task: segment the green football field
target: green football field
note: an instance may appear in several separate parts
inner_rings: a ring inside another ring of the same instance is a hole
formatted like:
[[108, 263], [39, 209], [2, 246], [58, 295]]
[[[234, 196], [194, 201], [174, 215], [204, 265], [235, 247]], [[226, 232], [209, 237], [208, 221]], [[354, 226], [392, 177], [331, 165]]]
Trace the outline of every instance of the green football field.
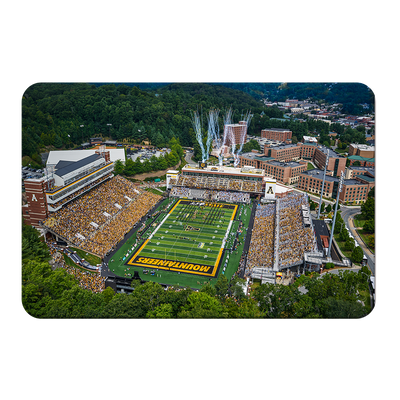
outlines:
[[238, 206], [233, 204], [186, 200], [178, 200], [171, 210], [157, 221], [157, 226], [146, 240], [140, 245], [132, 256], [126, 261], [125, 265], [152, 269], [173, 271], [210, 277], [214, 277], [222, 260], [223, 245], [234, 219]]

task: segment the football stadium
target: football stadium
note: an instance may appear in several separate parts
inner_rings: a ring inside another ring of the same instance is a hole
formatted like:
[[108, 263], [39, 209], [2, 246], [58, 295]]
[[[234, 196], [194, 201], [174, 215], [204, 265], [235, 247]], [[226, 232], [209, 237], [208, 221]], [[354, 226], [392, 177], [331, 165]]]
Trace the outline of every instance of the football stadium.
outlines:
[[238, 206], [231, 204], [197, 202], [188, 200], [179, 200], [134, 254], [126, 264], [136, 266], [156, 266], [159, 268], [215, 277], [220, 262], [223, 249]]
[[[158, 195], [136, 182], [112, 173], [110, 157], [103, 151], [77, 161], [62, 160], [44, 178], [26, 180], [29, 217], [44, 233], [53, 250], [73, 257], [75, 264], [101, 275], [105, 286], [110, 286], [117, 291], [130, 291], [132, 279], [157, 282], [165, 286], [175, 285], [197, 289], [206, 283], [215, 284], [222, 274], [229, 280], [235, 275], [243, 278], [276, 283], [283, 271], [295, 273], [306, 270], [319, 270], [324, 253], [318, 247], [309, 209], [308, 196], [277, 184], [275, 180], [265, 175], [265, 171], [249, 167], [208, 166], [204, 163], [198, 167], [186, 166], [180, 171], [168, 171], [166, 179], [166, 190]], [[98, 261], [94, 266], [84, 259], [95, 256]]]

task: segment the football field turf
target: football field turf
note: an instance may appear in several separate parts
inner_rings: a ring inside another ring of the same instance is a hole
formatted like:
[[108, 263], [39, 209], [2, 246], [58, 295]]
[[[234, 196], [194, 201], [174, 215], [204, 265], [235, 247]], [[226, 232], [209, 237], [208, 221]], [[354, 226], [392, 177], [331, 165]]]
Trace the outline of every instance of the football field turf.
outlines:
[[185, 273], [214, 277], [217, 273], [226, 239], [239, 206], [233, 204], [186, 200], [180, 199], [162, 220], [150, 236], [139, 246], [135, 252], [127, 261], [125, 265], [155, 269], [160, 269]]

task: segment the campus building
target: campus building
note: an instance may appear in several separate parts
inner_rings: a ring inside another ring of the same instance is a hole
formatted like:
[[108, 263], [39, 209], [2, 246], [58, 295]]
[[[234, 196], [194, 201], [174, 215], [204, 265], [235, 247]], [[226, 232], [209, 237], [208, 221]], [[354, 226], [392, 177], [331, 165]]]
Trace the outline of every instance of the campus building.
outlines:
[[225, 145], [228, 146], [232, 144], [232, 137], [233, 137], [235, 144], [241, 143], [245, 143], [247, 139], [247, 122], [245, 121], [239, 121], [239, 123], [237, 124], [225, 124], [224, 127], [224, 137], [226, 137], [226, 140]]
[[[296, 144], [290, 144], [267, 147], [264, 148], [264, 155], [256, 152], [244, 153], [239, 156], [241, 168], [246, 165], [265, 170], [270, 161], [277, 161], [281, 163], [299, 162], [299, 160], [309, 160], [313, 162], [317, 168], [324, 169], [328, 153], [329, 157], [327, 168], [331, 175], [340, 177], [342, 170], [344, 173], [346, 166], [346, 158], [338, 154], [332, 150], [323, 146], [318, 146], [314, 143], [298, 143]], [[294, 175], [286, 173], [286, 177], [292, 177], [296, 176], [298, 166], [295, 167]], [[292, 168], [290, 165], [285, 166]], [[303, 167], [300, 168], [302, 171]]]
[[351, 156], [356, 155], [354, 156], [359, 156], [365, 158], [374, 158], [375, 156], [375, 147], [373, 146], [368, 145], [364, 144], [350, 144], [349, 147], [348, 155]]
[[348, 158], [350, 161], [350, 165], [352, 166], [356, 163], [363, 167], [375, 167], [375, 146], [364, 144], [350, 144], [349, 147]]
[[286, 163], [277, 161], [269, 161], [263, 165], [265, 170], [266, 176], [269, 176], [284, 184], [293, 184], [297, 182], [301, 173], [307, 170], [307, 162], [299, 162], [291, 161]]
[[273, 128], [269, 128], [267, 129], [261, 130], [261, 138], [278, 141], [284, 142], [288, 140], [291, 140], [292, 136], [292, 131], [285, 129]]
[[283, 162], [296, 161], [300, 159], [312, 161], [318, 168], [324, 169], [327, 155], [329, 155], [329, 162], [327, 168], [328, 171], [332, 171], [334, 176], [340, 176], [341, 172], [345, 170], [346, 164], [346, 158], [338, 154], [332, 150], [321, 145], [319, 146], [313, 143], [298, 143], [295, 145], [288, 145], [278, 146], [271, 148], [267, 148], [264, 152], [266, 156], [271, 157]]
[[359, 166], [366, 167], [370, 167], [374, 168], [375, 166], [375, 158], [368, 158], [357, 155], [351, 155], [353, 156], [348, 156], [347, 158], [350, 162], [350, 166], [353, 166], [356, 162]]
[[[349, 203], [360, 204], [366, 201], [370, 189], [375, 185], [374, 181], [363, 178], [359, 176], [355, 179], [344, 179], [342, 190], [339, 196], [339, 201], [342, 203]], [[304, 172], [300, 174], [298, 184], [298, 189], [306, 191], [315, 194], [320, 195], [321, 193], [324, 171], [317, 169], [313, 169]], [[336, 199], [339, 185], [339, 178], [337, 177], [326, 174], [324, 186], [323, 196], [329, 198]]]

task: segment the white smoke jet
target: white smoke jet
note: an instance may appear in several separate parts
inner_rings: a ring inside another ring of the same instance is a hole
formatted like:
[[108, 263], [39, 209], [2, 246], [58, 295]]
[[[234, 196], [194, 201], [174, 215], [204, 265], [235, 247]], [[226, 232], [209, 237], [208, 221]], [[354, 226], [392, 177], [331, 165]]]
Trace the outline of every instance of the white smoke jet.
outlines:
[[223, 141], [222, 145], [224, 146], [226, 144], [227, 140], [226, 141], [228, 134], [228, 126], [231, 125], [232, 121], [231, 122], [232, 116], [232, 110], [233, 109], [229, 108], [226, 113], [224, 119], [224, 128]]
[[198, 142], [201, 149], [202, 155], [202, 162], [205, 162], [206, 158], [205, 153], [205, 151], [202, 139], [202, 128], [201, 119], [198, 111], [194, 111], [193, 114], [192, 122], [193, 126], [196, 136]]
[[219, 124], [218, 120], [219, 114], [219, 110], [211, 109], [210, 110], [208, 116], [208, 131], [209, 137], [208, 135], [207, 146], [208, 144], [208, 140], [213, 140], [215, 144], [216, 148], [217, 156], [219, 160], [219, 165], [222, 166], [223, 155], [221, 153], [222, 149], [222, 145], [221, 138], [219, 132]]
[[245, 140], [246, 134], [248, 130], [252, 117], [252, 116], [251, 112], [247, 112], [242, 120], [246, 122], [245, 126], [243, 123], [242, 127], [243, 126], [240, 138], [240, 146], [236, 154], [236, 157], [234, 154], [234, 167], [236, 167], [239, 163], [239, 156], [242, 150]]

